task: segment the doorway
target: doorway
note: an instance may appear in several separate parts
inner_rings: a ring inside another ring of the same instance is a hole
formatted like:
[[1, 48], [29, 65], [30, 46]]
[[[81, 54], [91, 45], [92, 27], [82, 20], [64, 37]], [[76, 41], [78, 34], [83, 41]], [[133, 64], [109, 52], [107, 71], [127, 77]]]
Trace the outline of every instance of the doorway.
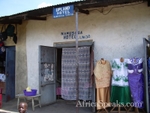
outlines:
[[[64, 102], [68, 101], [63, 98], [62, 98], [60, 90], [62, 86], [61, 87], [62, 83], [62, 73], [63, 75], [62, 70], [62, 63], [64, 58], [62, 58], [63, 54], [61, 53], [66, 52], [68, 54], [73, 54], [71, 53], [66, 51], [73, 51], [72, 52], [74, 51], [75, 53], [74, 48], [76, 51], [75, 46], [75, 42], [61, 42], [63, 43], [59, 42], [61, 43], [54, 43], [55, 48], [56, 46], [57, 60], [57, 71], [56, 80], [58, 85], [56, 86], [58, 86], [56, 91], [58, 95], [57, 96], [57, 100], [58, 100], [62, 99]], [[88, 57], [90, 57], [89, 61], [90, 59], [90, 81], [88, 81], [88, 84], [93, 85], [91, 86], [92, 88], [92, 96], [90, 101], [86, 100], [86, 95], [84, 99], [84, 97], [79, 96], [79, 98], [83, 98], [78, 100], [80, 100], [80, 102], [88, 102], [86, 103], [90, 102], [94, 104], [95, 104], [95, 89], [94, 76], [91, 74], [93, 70], [91, 70], [92, 69], [94, 68], [94, 52], [93, 50], [94, 44], [93, 40], [88, 40], [86, 41], [79, 41], [78, 46], [79, 44], [79, 48], [82, 48], [83, 52], [82, 50], [83, 54], [85, 51], [84, 52], [83, 48], [89, 47], [90, 56]], [[88, 107], [89, 110], [94, 112], [96, 111], [96, 107], [94, 106], [90, 106], [92, 107]], [[75, 59], [69, 58], [71, 57], [75, 57], [75, 55], [68, 55], [64, 57], [68, 57], [67, 59], [71, 60], [75, 60], [76, 61]], [[68, 70], [72, 70], [72, 65], [69, 67], [67, 67]], [[87, 58], [82, 57], [82, 60], [84, 60]], [[80, 67], [79, 66], [80, 70], [82, 70], [84, 69], [80, 69], [82, 68]], [[85, 65], [86, 68], [89, 65]], [[76, 100], [74, 100], [74, 103], [76, 103]], [[69, 61], [68, 63], [73, 63]], [[86, 92], [82, 91], [87, 94], [87, 92], [85, 91]], [[84, 95], [80, 93], [79, 95]], [[83, 64], [80, 65], [80, 66], [82, 65], [83, 67]], [[80, 61], [79, 61], [80, 63], [82, 62]], [[68, 74], [71, 75], [71, 74], [72, 73]], [[86, 54], [87, 56], [87, 51]], [[64, 49], [65, 51], [63, 51]], [[81, 90], [80, 92], [82, 92]], [[68, 98], [67, 96], [66, 98]], [[75, 97], [74, 99], [76, 99]], [[80, 74], [81, 76], [81, 73]], [[71, 98], [72, 100], [72, 97]], [[84, 100], [85, 98], [85, 101]], [[73, 101], [72, 102], [73, 104]]]
[[[78, 54], [79, 58], [78, 57], [79, 61], [78, 63], [79, 67], [79, 71], [78, 69], [79, 74], [78, 81], [76, 79], [76, 64], [77, 66], [76, 57], [76, 48], [74, 47], [70, 47], [59, 49], [59, 51], [57, 51], [57, 66], [58, 72], [57, 70], [58, 75], [56, 77], [58, 82], [59, 81], [61, 80], [61, 88], [59, 85], [57, 88], [57, 93], [60, 92], [59, 89], [61, 89], [61, 93], [61, 97], [66, 100], [76, 100], [77, 96], [77, 91], [78, 89], [79, 93], [78, 99], [86, 101], [91, 100], [92, 96], [91, 85], [90, 64], [90, 46], [80, 46], [79, 48], [78, 46], [79, 56]], [[78, 82], [79, 83], [79, 87], [77, 90], [77, 82]], [[62, 53], [59, 53], [60, 52]]]
[[148, 40], [145, 38], [143, 38], [144, 52], [144, 59], [145, 63], [144, 64], [145, 68], [144, 73], [145, 71], [144, 76], [145, 74], [144, 79], [144, 84], [145, 82], [144, 87], [145, 85], [144, 93], [145, 91], [144, 100], [146, 101], [144, 101], [146, 112], [147, 113], [149, 113], [150, 111], [150, 39]]
[[56, 99], [61, 99], [61, 67], [62, 59], [61, 61], [62, 55], [62, 48], [57, 48], [57, 54], [56, 52], [57, 56], [57, 70], [56, 74], [57, 72], [56, 76], [57, 74], [56, 79]]
[[3, 101], [7, 102], [15, 98], [15, 47], [13, 46], [9, 46], [5, 47], [5, 52], [1, 53], [0, 56], [0, 77], [1, 75], [0, 79], [1, 77], [0, 83], [0, 87], [2, 90], [2, 95]]
[[[41, 59], [40, 68], [41, 69], [40, 72], [40, 83], [44, 83], [42, 79], [43, 79], [45, 75], [41, 73], [46, 69], [43, 70], [42, 68], [42, 65], [45, 63], [49, 64], [48, 65], [52, 63], [54, 64], [54, 77], [56, 81], [53, 81], [53, 88], [45, 88], [49, 86], [49, 87], [52, 86], [52, 82], [51, 84], [50, 81], [44, 85], [42, 85], [40, 84], [41, 89], [40, 91], [41, 93], [45, 92], [43, 97], [41, 99], [41, 104], [42, 102], [44, 106], [44, 101], [46, 96], [45, 95], [49, 96], [46, 98], [53, 98], [53, 101], [46, 99], [47, 100], [47, 104], [50, 104], [56, 102], [57, 100], [61, 100], [65, 102], [66, 102], [66, 100], [61, 98], [62, 96], [61, 97], [62, 89], [61, 91], [62, 83], [62, 58], [63, 48], [75, 48], [75, 42], [69, 42], [71, 43], [65, 42], [67, 43], [54, 43], [54, 47], [51, 47], [41, 46], [39, 47], [44, 49], [40, 49], [40, 61]], [[79, 45], [79, 47], [89, 47], [90, 52], [90, 56], [91, 55], [93, 48], [93, 43], [95, 43], [91, 40], [89, 41], [82, 41], [78, 43]], [[95, 88], [93, 84], [92, 91], [91, 102], [95, 102]], [[50, 92], [52, 94], [56, 94], [51, 96], [46, 92]], [[92, 60], [94, 64], [94, 60], [89, 59], [90, 65]], [[69, 99], [69, 102], [73, 103], [76, 101], [70, 101]], [[95, 107], [94, 106], [93, 109], [93, 113], [95, 109]], [[51, 56], [53, 57], [52, 59], [50, 58]], [[92, 80], [92, 76], [90, 79]], [[86, 84], [88, 85], [91, 83]], [[49, 90], [50, 91], [47, 91], [45, 90]], [[54, 52], [49, 52], [52, 51]], [[53, 48], [53, 50], [51, 49]], [[55, 59], [54, 57], [55, 55]], [[92, 58], [94, 58], [93, 56]], [[92, 111], [91, 109], [90, 111]], [[75, 55], [74, 56], [75, 58]], [[47, 57], [49, 58], [46, 58]], [[50, 71], [50, 68], [49, 69]], [[91, 73], [91, 70], [90, 71]]]

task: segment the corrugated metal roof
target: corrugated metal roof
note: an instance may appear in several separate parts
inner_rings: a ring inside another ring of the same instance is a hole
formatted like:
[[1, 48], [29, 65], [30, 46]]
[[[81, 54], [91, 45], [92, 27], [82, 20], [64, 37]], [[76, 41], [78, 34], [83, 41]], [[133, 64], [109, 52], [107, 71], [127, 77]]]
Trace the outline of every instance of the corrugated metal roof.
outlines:
[[[45, 7], [33, 9], [34, 10], [46, 8], [51, 7], [55, 7], [64, 5], [77, 3], [80, 2], [85, 2], [87, 0], [77, 0], [75, 1], [69, 2], [58, 4], [53, 5]], [[32, 11], [31, 9], [30, 11]]]
[[33, 9], [21, 12], [20, 12], [13, 14], [5, 16], [0, 16], [0, 18], [6, 17], [9, 16], [18, 15], [23, 13], [30, 12], [38, 10], [40, 10], [50, 7], [55, 7], [64, 5], [77, 3], [80, 2], [87, 1], [85, 0], [76, 0], [72, 2], [69, 2], [58, 4], [53, 5], [40, 8]]
[[[49, 6], [42, 8], [41, 8], [30, 10], [23, 12], [17, 13], [12, 15], [0, 17], [0, 24], [15, 23], [21, 24], [22, 22], [22, 20], [36, 19], [40, 20], [44, 20], [47, 18], [42, 18], [40, 17], [48, 14], [52, 14], [53, 12], [53, 8], [55, 7], [59, 7], [67, 5], [74, 5], [74, 7], [76, 7], [80, 9], [84, 9], [98, 7], [105, 7], [109, 5], [122, 4], [134, 2], [140, 1], [144, 1], [142, 0], [79, 0], [77, 1], [64, 3], [55, 5]], [[82, 13], [85, 11], [81, 10], [83, 11]]]

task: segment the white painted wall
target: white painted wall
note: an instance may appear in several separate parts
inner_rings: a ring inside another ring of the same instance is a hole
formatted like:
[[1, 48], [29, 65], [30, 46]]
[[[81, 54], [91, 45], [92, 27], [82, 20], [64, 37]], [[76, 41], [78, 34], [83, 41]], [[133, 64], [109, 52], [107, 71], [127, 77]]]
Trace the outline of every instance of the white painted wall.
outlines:
[[[135, 57], [133, 56], [139, 57], [143, 57], [143, 38], [148, 36], [149, 34], [150, 36], [150, 7], [147, 7], [147, 3], [141, 3], [143, 4], [127, 6], [118, 8], [114, 8], [109, 14], [105, 15], [104, 15], [96, 10], [92, 10], [89, 15], [87, 15], [79, 13], [79, 30], [83, 31], [83, 35], [89, 34], [95, 43], [94, 49], [95, 53], [95, 61], [98, 60], [103, 57], [104, 58], [110, 61], [114, 58], [127, 57], [125, 58]], [[46, 21], [29, 21], [27, 25], [26, 37], [27, 67], [28, 85], [32, 88], [39, 88], [39, 66], [38, 62], [39, 54], [39, 45], [53, 46], [53, 42], [58, 42], [73, 41], [73, 39], [68, 40], [64, 40], [60, 32], [75, 31], [75, 16], [57, 19], [53, 19], [52, 16], [49, 16]], [[104, 13], [107, 13], [113, 6], [109, 7], [104, 8]]]

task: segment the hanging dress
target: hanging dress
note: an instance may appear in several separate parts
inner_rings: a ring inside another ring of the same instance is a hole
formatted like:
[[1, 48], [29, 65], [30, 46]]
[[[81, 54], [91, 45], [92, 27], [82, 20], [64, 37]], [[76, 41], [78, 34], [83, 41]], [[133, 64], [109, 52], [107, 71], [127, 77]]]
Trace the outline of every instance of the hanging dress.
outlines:
[[132, 99], [134, 103], [134, 105], [133, 103], [134, 107], [141, 108], [143, 108], [144, 94], [143, 96], [144, 91], [143, 86], [144, 86], [143, 73], [142, 74], [143, 68], [143, 63], [142, 58], [132, 58], [128, 60], [128, 76], [130, 89], [131, 91]]
[[99, 60], [99, 62], [98, 60], [94, 69], [95, 80], [96, 86], [96, 90], [97, 94], [96, 98], [97, 102], [97, 110], [104, 109], [107, 107], [109, 107], [110, 101], [110, 87], [111, 71], [111, 67], [109, 61], [105, 60], [105, 63], [103, 64], [102, 65], [101, 60]]
[[111, 101], [110, 99], [111, 103], [112, 103], [124, 105], [130, 102], [131, 102], [131, 96], [128, 82], [128, 78], [127, 74], [128, 76], [127, 69], [127, 59], [124, 59], [123, 63], [122, 61], [121, 63], [120, 59], [114, 59], [112, 62], [112, 68], [113, 72], [111, 86]]

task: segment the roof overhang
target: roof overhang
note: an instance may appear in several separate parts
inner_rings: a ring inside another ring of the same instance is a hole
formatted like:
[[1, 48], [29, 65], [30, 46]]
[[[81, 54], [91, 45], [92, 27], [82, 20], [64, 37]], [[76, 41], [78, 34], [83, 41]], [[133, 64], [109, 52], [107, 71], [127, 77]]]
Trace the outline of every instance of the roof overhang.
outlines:
[[86, 1], [70, 2], [70, 3], [55, 5], [56, 6], [51, 6], [43, 8], [31, 10], [24, 12], [15, 14], [8, 16], [0, 17], [0, 24], [23, 24], [21, 23], [25, 20], [42, 20], [42, 21], [46, 20], [47, 15], [52, 14], [53, 12], [53, 8], [58, 7], [64, 6], [67, 5], [74, 5], [74, 8], [78, 8], [79, 9], [78, 11], [82, 13], [89, 14], [89, 11], [85, 9], [91, 8], [102, 7], [106, 7], [110, 5], [112, 5], [125, 4], [135, 2], [142, 1], [144, 0], [86, 0]]

